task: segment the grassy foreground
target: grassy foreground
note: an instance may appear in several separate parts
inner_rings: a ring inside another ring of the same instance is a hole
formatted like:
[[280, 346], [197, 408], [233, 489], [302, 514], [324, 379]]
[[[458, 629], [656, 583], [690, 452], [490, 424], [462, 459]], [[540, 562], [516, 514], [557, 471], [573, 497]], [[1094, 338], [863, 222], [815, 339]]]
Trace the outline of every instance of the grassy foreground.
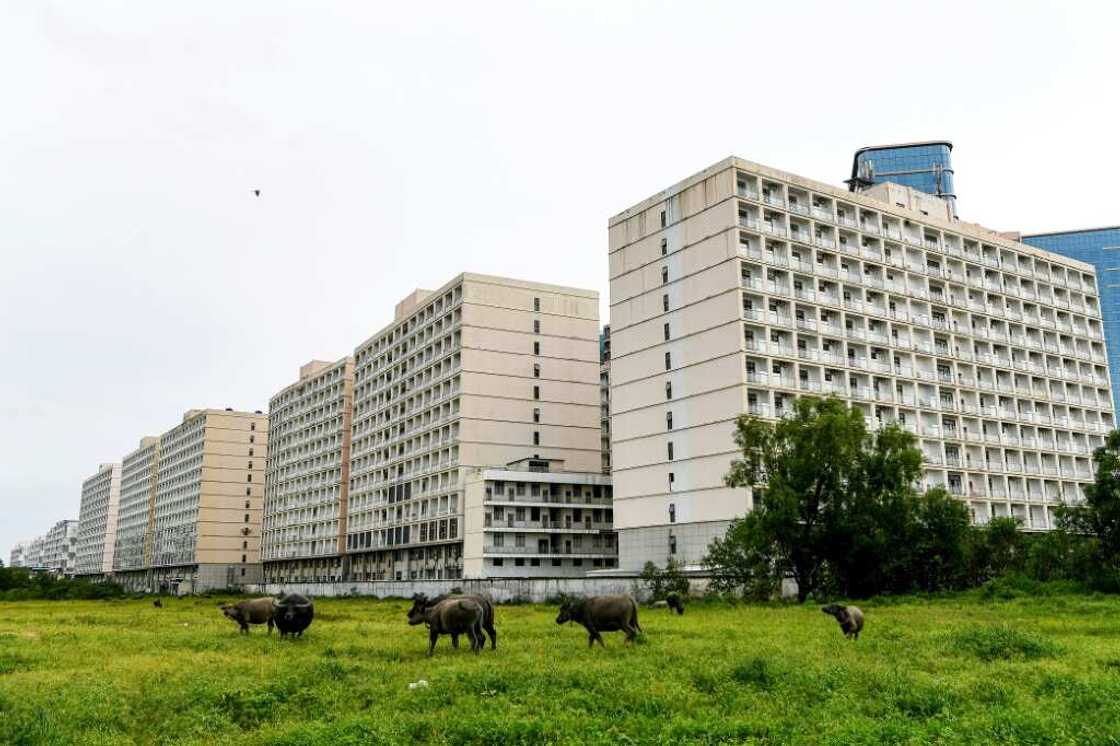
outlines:
[[[972, 596], [864, 604], [868, 623], [859, 642], [844, 641], [835, 622], [815, 607], [692, 605], [683, 617], [643, 608], [641, 644], [625, 649], [619, 633], [606, 634], [608, 649], [588, 650], [582, 628], [554, 624], [556, 609], [543, 606], [498, 607], [499, 648], [476, 656], [442, 640], [433, 659], [425, 658], [425, 631], [405, 624], [406, 603], [357, 599], [317, 601], [317, 619], [302, 639], [282, 642], [259, 627], [247, 638], [219, 614], [214, 599], [170, 599], [158, 610], [149, 601], [0, 603], [0, 743], [165, 743], [310, 744], [427, 742], [480, 743], [818, 742], [823, 743], [1120, 743], [1120, 598], [1065, 594], [985, 603]], [[431, 682], [428, 688], [408, 689], [419, 678]]]

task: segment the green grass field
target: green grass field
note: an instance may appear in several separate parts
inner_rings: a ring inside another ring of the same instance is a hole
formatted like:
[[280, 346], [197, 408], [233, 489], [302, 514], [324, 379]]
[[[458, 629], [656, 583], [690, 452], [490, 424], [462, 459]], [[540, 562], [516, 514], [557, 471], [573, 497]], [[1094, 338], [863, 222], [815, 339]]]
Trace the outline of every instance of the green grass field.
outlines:
[[[984, 603], [974, 594], [950, 598], [863, 604], [868, 622], [859, 642], [844, 641], [835, 622], [814, 607], [693, 604], [684, 617], [643, 608], [644, 637], [627, 649], [618, 633], [607, 634], [607, 649], [588, 650], [582, 627], [555, 625], [556, 609], [544, 606], [498, 607], [499, 648], [476, 656], [442, 639], [433, 659], [426, 658], [426, 631], [405, 624], [406, 602], [353, 599], [317, 601], [317, 620], [301, 640], [281, 641], [258, 627], [246, 638], [218, 612], [215, 599], [171, 599], [159, 610], [148, 601], [0, 603], [0, 743], [171, 743], [304, 744], [436, 742], [487, 743], [807, 742], [812, 743], [1120, 743], [1120, 598], [1067, 594]], [[408, 684], [423, 678], [431, 686], [410, 691]]]

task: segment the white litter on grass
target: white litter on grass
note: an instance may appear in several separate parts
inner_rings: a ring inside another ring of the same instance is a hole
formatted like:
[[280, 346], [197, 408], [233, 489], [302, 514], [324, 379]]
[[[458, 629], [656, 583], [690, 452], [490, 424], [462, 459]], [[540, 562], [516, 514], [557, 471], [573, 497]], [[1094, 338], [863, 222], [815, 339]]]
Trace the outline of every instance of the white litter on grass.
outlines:
[[416, 682], [409, 683], [408, 688], [411, 690], [415, 690], [419, 688], [429, 688], [429, 682], [425, 680], [420, 680]]

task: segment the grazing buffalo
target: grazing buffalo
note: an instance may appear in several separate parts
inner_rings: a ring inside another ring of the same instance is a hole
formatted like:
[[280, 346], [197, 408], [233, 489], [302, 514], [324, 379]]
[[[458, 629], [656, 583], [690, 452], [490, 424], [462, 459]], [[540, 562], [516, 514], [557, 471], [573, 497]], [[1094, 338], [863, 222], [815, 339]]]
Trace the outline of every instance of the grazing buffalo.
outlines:
[[274, 602], [274, 615], [273, 620], [282, 638], [286, 636], [300, 637], [305, 629], [311, 624], [314, 616], [314, 607], [311, 599], [300, 594], [292, 593], [283, 595]]
[[[451, 594], [442, 594], [433, 598], [427, 598], [425, 594], [418, 593], [413, 596], [414, 602], [420, 601], [427, 607], [431, 607], [444, 600], [462, 598], [468, 599], [477, 602], [482, 608], [483, 612], [481, 627], [489, 637], [491, 649], [496, 649], [496, 641], [497, 635], [494, 623], [495, 616], [494, 603], [489, 596], [482, 594], [462, 594], [460, 589], [454, 588]], [[452, 646], [458, 649], [458, 634], [452, 634]]]
[[589, 648], [597, 639], [601, 646], [605, 647], [600, 631], [624, 631], [627, 643], [632, 642], [641, 630], [638, 620], [638, 608], [634, 599], [627, 595], [615, 595], [568, 599], [563, 601], [556, 622], [561, 625], [572, 620], [584, 626], [589, 636]]
[[835, 604], [831, 604], [821, 608], [822, 612], [833, 616], [838, 622], [845, 637], [849, 639], [858, 639], [863, 626], [863, 612], [856, 606], [843, 606]]
[[267, 624], [270, 635], [274, 624], [274, 599], [270, 597], [242, 601], [236, 604], [225, 604], [220, 607], [226, 617], [238, 623], [241, 633], [249, 633], [249, 624]]
[[158, 598], [153, 601], [153, 606], [156, 608], [161, 608], [163, 607], [162, 600]]
[[416, 599], [408, 613], [409, 625], [427, 624], [429, 629], [429, 642], [428, 657], [432, 655], [439, 636], [445, 634], [455, 636], [466, 633], [471, 642], [471, 650], [477, 654], [485, 644], [481, 624], [483, 616], [483, 609], [480, 603], [468, 598], [449, 598], [430, 606], [424, 600]]

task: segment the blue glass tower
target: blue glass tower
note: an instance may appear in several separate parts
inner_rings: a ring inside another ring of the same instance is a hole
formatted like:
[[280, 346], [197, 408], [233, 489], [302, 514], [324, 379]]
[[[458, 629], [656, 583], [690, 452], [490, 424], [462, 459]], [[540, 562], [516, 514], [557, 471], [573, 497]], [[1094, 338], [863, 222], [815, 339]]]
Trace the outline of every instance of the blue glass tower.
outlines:
[[1120, 321], [1120, 226], [1029, 235], [1022, 236], [1023, 243], [1092, 264], [1096, 268], [1107, 357], [1110, 370], [1114, 409], [1120, 410]]
[[876, 184], [889, 181], [940, 197], [949, 203], [954, 218], [957, 214], [954, 175], [951, 156], [952, 143], [948, 141], [931, 141], [915, 143], [866, 147], [856, 151], [853, 160], [851, 177], [847, 182], [851, 191], [860, 191]]

